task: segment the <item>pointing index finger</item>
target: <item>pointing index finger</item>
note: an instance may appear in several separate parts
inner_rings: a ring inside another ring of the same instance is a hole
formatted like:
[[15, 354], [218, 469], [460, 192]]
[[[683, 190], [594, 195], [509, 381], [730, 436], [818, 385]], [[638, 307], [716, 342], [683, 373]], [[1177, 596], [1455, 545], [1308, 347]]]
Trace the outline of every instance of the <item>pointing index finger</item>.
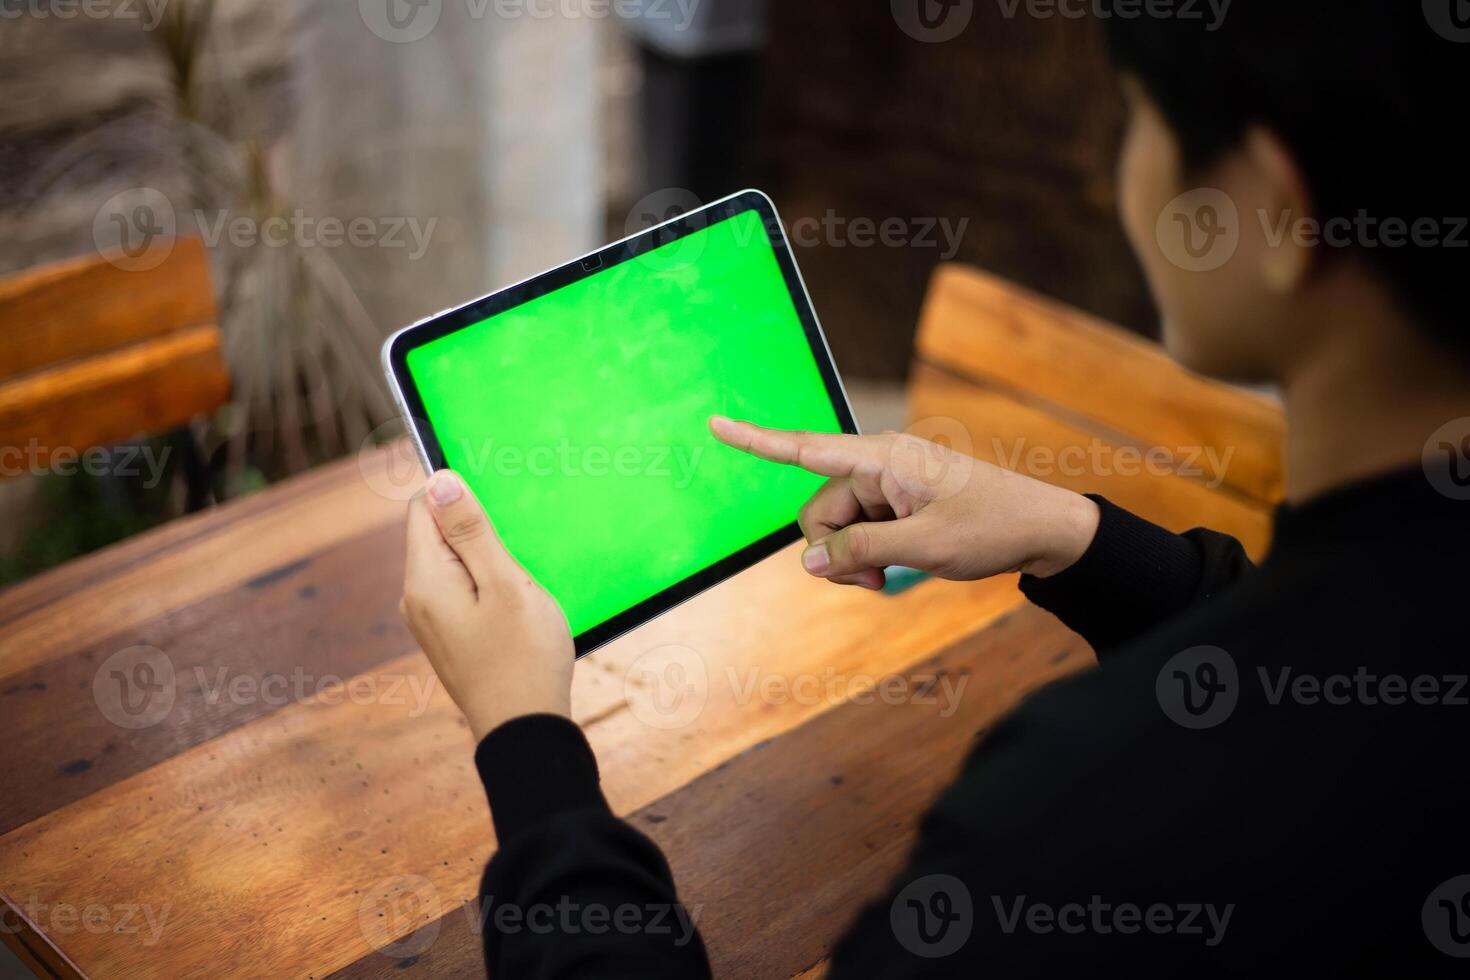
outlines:
[[768, 461], [796, 466], [815, 474], [831, 477], [848, 477], [866, 465], [881, 465], [880, 454], [870, 441], [859, 436], [777, 430], [715, 416], [710, 423], [711, 431], [722, 443]]

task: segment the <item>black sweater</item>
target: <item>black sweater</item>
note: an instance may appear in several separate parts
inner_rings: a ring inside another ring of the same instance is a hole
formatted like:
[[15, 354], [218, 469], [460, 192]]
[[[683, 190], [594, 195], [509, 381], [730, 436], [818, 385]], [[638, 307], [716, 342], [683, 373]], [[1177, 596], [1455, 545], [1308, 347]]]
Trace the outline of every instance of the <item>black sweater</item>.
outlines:
[[[855, 923], [834, 952], [831, 977], [1060, 977], [1107, 975], [1236, 975], [1288, 966], [1305, 976], [1470, 977], [1470, 939], [1470, 699], [1467, 627], [1470, 504], [1442, 497], [1418, 470], [1361, 484], [1277, 514], [1273, 552], [1256, 570], [1234, 540], [1205, 530], [1176, 536], [1104, 502], [1096, 542], [1077, 565], [1051, 580], [1023, 579], [1025, 594], [1083, 635], [1100, 652], [1101, 668], [1051, 686], [1032, 697], [977, 745], [958, 778], [925, 819], [907, 871]], [[595, 760], [579, 728], [564, 720], [539, 715], [514, 721], [489, 734], [476, 752], [500, 842], [484, 878], [486, 961], [492, 978], [707, 976], [704, 947], [666, 907], [678, 902], [669, 869], [657, 847], [611, 812], [600, 791]], [[666, 929], [638, 928], [655, 913], [624, 910], [625, 926], [596, 931], [559, 921], [535, 930], [495, 916], [496, 907], [558, 906], [579, 908], [663, 910]]]

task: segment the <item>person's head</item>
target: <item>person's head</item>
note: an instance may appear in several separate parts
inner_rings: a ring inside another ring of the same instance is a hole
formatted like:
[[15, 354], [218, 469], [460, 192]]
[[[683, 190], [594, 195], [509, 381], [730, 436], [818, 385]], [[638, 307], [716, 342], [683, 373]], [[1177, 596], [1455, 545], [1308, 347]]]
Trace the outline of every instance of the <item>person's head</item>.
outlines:
[[1447, 356], [1470, 355], [1470, 332], [1457, 286], [1470, 265], [1470, 177], [1462, 163], [1466, 134], [1459, 102], [1470, 87], [1470, 19], [1458, 20], [1463, 0], [1236, 0], [1219, 16], [1202, 3], [1203, 19], [1156, 13], [1165, 5], [1108, 0], [1107, 38], [1130, 95], [1132, 118], [1118, 176], [1123, 220], [1164, 317], [1166, 345], [1185, 365], [1208, 374], [1244, 380], [1271, 380], [1335, 342], [1333, 309], [1380, 308], [1444, 348]]

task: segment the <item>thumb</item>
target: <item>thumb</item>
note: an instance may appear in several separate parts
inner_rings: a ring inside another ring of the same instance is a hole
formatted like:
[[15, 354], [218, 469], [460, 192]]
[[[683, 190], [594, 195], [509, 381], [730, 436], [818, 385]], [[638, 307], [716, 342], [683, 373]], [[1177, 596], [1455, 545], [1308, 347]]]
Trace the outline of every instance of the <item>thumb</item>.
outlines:
[[480, 589], [491, 581], [506, 553], [500, 541], [493, 530], [482, 506], [459, 475], [448, 469], [435, 472], [428, 484], [427, 492], [430, 508], [443, 540], [463, 564]]
[[825, 578], [855, 574], [864, 570], [898, 564], [910, 565], [914, 563], [916, 550], [914, 539], [915, 518], [906, 518], [901, 520], [853, 524], [813, 544], [803, 555], [803, 565], [811, 574]]

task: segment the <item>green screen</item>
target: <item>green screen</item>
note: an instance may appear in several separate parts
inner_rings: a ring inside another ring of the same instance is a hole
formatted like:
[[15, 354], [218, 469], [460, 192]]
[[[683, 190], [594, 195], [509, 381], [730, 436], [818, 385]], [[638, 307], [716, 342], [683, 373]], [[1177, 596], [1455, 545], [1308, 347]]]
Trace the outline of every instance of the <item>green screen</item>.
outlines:
[[784, 428], [837, 432], [841, 427], [758, 212], [748, 211], [407, 353], [407, 364], [449, 466], [464, 476], [485, 507], [508, 549], [562, 606], [575, 636], [791, 523], [822, 480], [790, 467], [765, 462], [720, 445], [709, 433], [707, 421], [715, 413]]

